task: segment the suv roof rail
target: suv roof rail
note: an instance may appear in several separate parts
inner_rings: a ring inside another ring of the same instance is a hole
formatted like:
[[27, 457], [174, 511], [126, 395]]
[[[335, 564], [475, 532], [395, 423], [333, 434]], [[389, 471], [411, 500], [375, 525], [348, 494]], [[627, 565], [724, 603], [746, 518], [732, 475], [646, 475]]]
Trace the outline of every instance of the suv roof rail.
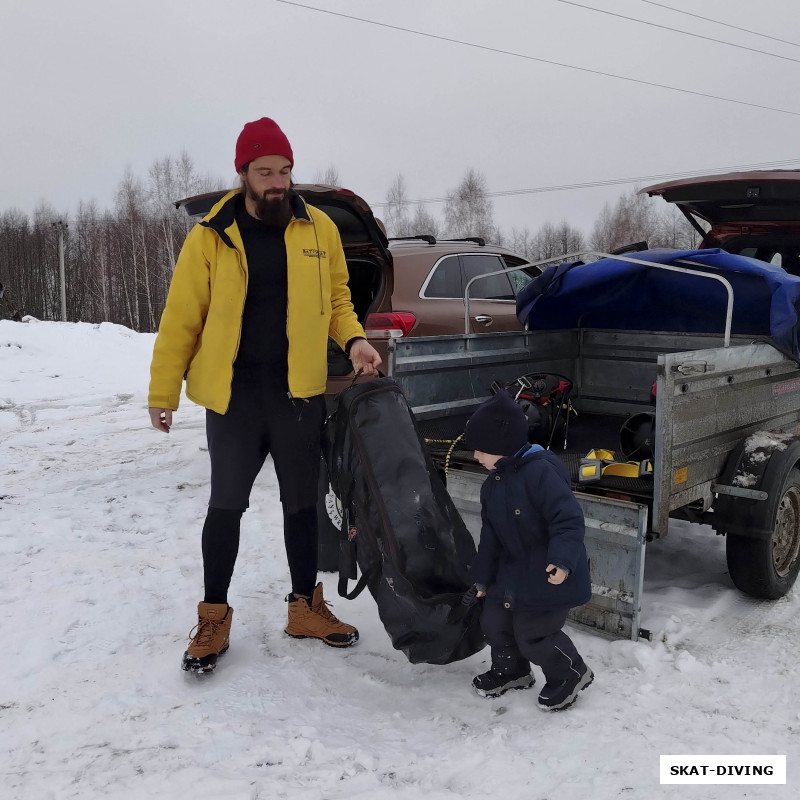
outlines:
[[435, 245], [437, 241], [434, 236], [427, 234], [423, 234], [419, 235], [407, 236], [393, 237], [389, 237], [388, 241], [418, 240], [422, 240], [431, 245]]
[[473, 242], [477, 244], [482, 247], [486, 245], [486, 241], [483, 237], [473, 236], [471, 237], [451, 238], [439, 241], [446, 241], [453, 242], [462, 241]]

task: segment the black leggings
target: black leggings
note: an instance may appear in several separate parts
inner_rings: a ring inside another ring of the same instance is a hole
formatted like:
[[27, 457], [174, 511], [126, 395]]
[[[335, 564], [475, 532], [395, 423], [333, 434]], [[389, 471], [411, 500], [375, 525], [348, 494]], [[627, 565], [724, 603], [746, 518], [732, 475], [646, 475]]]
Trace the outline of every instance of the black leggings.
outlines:
[[268, 455], [272, 457], [278, 481], [284, 517], [284, 537], [293, 593], [311, 596], [316, 583], [318, 534], [316, 508], [319, 491], [319, 473], [321, 458], [321, 433], [325, 412], [324, 396], [319, 395], [306, 400], [289, 398], [285, 392], [263, 382], [247, 382], [238, 377], [234, 379], [230, 405], [226, 415], [207, 410], [206, 426], [211, 468], [211, 497], [202, 536], [202, 546], [206, 602], [225, 603], [239, 547], [240, 520], [248, 505], [253, 484]]
[[[204, 569], [205, 596], [204, 601], [208, 603], [227, 603], [227, 596], [238, 552], [240, 535], [240, 522], [243, 511], [209, 508], [202, 534], [202, 549]], [[316, 583], [318, 551], [318, 531], [316, 506], [290, 514], [284, 514], [284, 537], [293, 593], [311, 597]]]
[[248, 507], [252, 487], [268, 455], [272, 457], [282, 502], [289, 514], [316, 504], [319, 492], [319, 473], [321, 458], [321, 436], [326, 411], [324, 396], [320, 395], [305, 399], [291, 399], [281, 390], [257, 383], [249, 384], [235, 377], [229, 409], [224, 415], [207, 409], [206, 428], [211, 470], [211, 493], [209, 507], [240, 510]]

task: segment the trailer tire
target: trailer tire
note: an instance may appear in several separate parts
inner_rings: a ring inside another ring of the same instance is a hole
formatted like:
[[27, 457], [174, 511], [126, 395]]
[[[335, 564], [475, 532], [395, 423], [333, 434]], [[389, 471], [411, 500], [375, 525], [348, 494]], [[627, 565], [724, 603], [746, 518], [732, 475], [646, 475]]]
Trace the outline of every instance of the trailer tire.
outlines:
[[[787, 474], [780, 491], [770, 493], [770, 499], [760, 503], [757, 510], [752, 511], [751, 522], [755, 530], [771, 531], [771, 535], [759, 536], [728, 533], [726, 537], [726, 557], [730, 576], [737, 588], [749, 595], [764, 599], [777, 599], [785, 595], [792, 587], [800, 570], [800, 470], [793, 468]], [[763, 486], [768, 492], [771, 487]]]

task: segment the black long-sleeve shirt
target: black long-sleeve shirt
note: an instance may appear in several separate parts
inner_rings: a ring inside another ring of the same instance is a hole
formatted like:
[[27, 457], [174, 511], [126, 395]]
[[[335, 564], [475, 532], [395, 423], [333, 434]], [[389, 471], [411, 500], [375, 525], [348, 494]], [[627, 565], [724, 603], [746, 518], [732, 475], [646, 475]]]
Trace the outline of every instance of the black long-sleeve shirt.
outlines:
[[288, 391], [287, 286], [287, 259], [283, 227], [266, 225], [248, 213], [242, 197], [237, 203], [236, 220], [243, 241], [248, 268], [248, 284], [243, 314], [241, 339], [234, 367], [237, 378], [276, 383]]

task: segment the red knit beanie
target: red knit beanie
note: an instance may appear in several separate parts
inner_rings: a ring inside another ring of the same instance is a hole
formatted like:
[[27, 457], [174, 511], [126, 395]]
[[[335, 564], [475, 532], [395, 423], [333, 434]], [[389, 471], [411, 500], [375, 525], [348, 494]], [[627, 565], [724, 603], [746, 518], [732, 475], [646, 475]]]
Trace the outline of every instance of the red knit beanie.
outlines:
[[268, 155], [280, 155], [288, 159], [292, 168], [294, 163], [292, 149], [286, 136], [277, 124], [271, 119], [264, 117], [256, 121], [249, 122], [245, 125], [237, 140], [235, 156], [235, 168], [238, 173], [244, 165], [257, 158]]

